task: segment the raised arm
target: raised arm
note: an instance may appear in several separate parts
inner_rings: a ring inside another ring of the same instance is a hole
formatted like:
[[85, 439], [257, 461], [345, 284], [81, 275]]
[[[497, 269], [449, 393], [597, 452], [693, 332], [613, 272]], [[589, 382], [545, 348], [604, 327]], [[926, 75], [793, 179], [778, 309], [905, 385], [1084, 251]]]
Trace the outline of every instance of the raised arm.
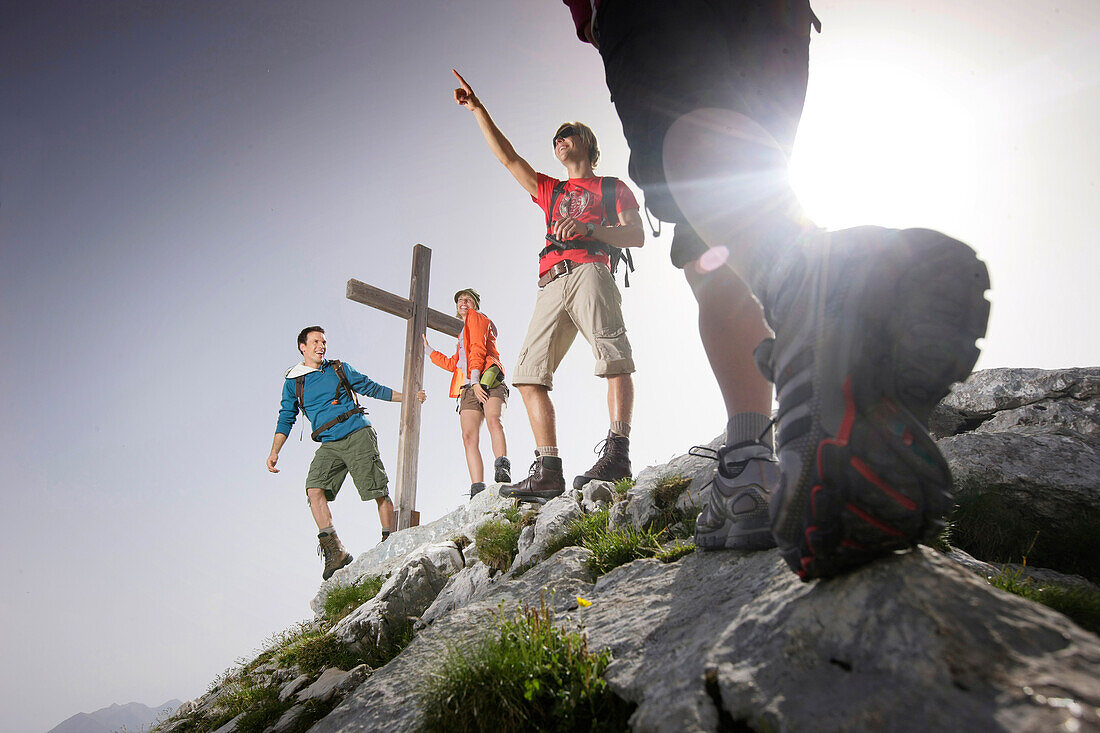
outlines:
[[473, 112], [476, 120], [490, 149], [498, 159], [531, 196], [537, 196], [537, 174], [527, 161], [518, 155], [512, 145], [496, 125], [468, 83], [456, 70], [451, 69], [461, 85], [454, 90], [454, 98], [457, 104]]

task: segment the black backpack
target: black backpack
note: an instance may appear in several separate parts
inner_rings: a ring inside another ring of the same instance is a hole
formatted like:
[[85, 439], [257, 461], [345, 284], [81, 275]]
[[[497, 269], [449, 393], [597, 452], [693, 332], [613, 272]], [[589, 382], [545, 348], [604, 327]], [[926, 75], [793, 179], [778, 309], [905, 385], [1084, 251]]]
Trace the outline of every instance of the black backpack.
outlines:
[[[626, 261], [626, 269], [624, 269], [624, 286], [629, 288], [629, 273], [635, 270], [630, 250], [592, 240], [584, 242], [582, 246], [576, 246], [571, 242], [562, 242], [548, 234], [546, 238], [550, 243], [539, 254], [540, 259], [551, 251], [562, 251], [570, 249], [583, 249], [591, 253], [602, 252], [609, 256], [609, 265], [612, 275], [616, 274], [619, 261]], [[612, 225], [618, 222], [616, 207], [616, 185], [619, 179], [609, 176], [601, 177], [601, 200], [603, 207], [603, 216], [601, 224], [605, 226]], [[560, 196], [564, 193], [565, 181], [559, 181], [554, 187], [547, 215], [546, 225], [548, 230]], [[578, 241], [576, 245], [582, 245]]]
[[[333, 426], [343, 422], [355, 415], [368, 413], [367, 409], [359, 406], [357, 397], [344, 373], [342, 362], [338, 360], [330, 360], [329, 363], [333, 368], [339, 380], [339, 384], [332, 402], [337, 403], [340, 397], [340, 390], [343, 389], [356, 407], [325, 423], [311, 432], [311, 438], [316, 442], [321, 442], [318, 436]], [[303, 400], [305, 375], [300, 375], [294, 378], [297, 407], [308, 420], [308, 416], [305, 412]]]

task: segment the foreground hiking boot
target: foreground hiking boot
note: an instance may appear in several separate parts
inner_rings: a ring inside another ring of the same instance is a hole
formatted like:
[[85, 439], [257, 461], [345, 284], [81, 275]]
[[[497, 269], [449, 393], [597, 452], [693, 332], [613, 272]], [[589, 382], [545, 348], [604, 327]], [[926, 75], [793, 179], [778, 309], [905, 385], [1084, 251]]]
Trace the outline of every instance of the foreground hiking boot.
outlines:
[[538, 501], [543, 503], [547, 500], [562, 495], [565, 489], [565, 485], [561, 459], [556, 456], [541, 456], [536, 454], [536, 459], [532, 464], [527, 478], [514, 484], [502, 486], [499, 493], [501, 496], [522, 501]]
[[718, 466], [715, 478], [702, 490], [703, 509], [697, 519], [694, 538], [696, 546], [707, 550], [730, 549], [750, 551], [768, 549], [776, 546], [770, 527], [768, 502], [770, 494], [779, 488], [780, 480], [779, 464], [768, 446], [756, 441], [721, 447], [714, 456], [706, 454], [713, 451], [704, 447], [695, 447], [689, 453], [696, 456], [716, 458]]
[[323, 554], [325, 565], [322, 575], [323, 580], [327, 580], [338, 570], [350, 564], [354, 559], [352, 555], [346, 551], [335, 532], [318, 534], [320, 545], [317, 554]]
[[901, 231], [864, 227], [832, 233], [817, 233], [790, 258], [778, 263], [759, 294], [776, 336], [761, 343], [754, 354], [762, 372], [776, 384], [779, 405], [777, 443], [783, 482], [771, 501], [771, 526], [785, 561], [805, 580], [833, 575], [938, 534], [951, 504], [949, 467], [924, 426], [931, 411], [953, 383], [966, 378], [979, 355], [974, 341], [984, 335], [990, 306], [983, 295], [990, 285], [987, 270], [969, 246], [935, 231], [919, 229]]
[[472, 498], [478, 494], [486, 488], [485, 482], [473, 482], [470, 487], [470, 498]]
[[613, 483], [621, 479], [632, 475], [629, 457], [629, 438], [614, 433], [610, 430], [607, 437], [597, 445], [594, 451], [599, 453], [599, 457], [593, 467], [583, 474], [575, 477], [573, 484], [574, 489], [579, 490], [590, 481], [595, 480], [609, 481]]
[[494, 466], [495, 471], [494, 480], [497, 483], [511, 483], [510, 469], [511, 467], [509, 459], [505, 456], [500, 456], [495, 459]]

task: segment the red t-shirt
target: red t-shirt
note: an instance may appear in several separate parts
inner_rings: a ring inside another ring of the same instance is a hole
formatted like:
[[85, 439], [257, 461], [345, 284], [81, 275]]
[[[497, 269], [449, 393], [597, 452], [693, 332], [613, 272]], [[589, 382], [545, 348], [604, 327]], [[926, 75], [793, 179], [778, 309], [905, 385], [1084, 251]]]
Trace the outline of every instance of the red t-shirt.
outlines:
[[[546, 234], [552, 234], [554, 221], [571, 216], [582, 223], [603, 224], [604, 211], [600, 177], [577, 179], [568, 179], [557, 202]], [[552, 250], [540, 259], [539, 270], [540, 276], [557, 263], [565, 259], [580, 263], [598, 262], [608, 265], [609, 256], [601, 252], [590, 253], [583, 249]], [[537, 194], [531, 198], [546, 213], [550, 208], [554, 187], [561, 181], [538, 172]], [[633, 193], [621, 180], [617, 180], [615, 209], [616, 213], [638, 209], [639, 205]], [[582, 244], [587, 241], [583, 236], [569, 241]], [[619, 221], [612, 221], [608, 225], [616, 225]], [[549, 243], [544, 240], [542, 247]]]
[[578, 38], [583, 42], [588, 42], [585, 35], [585, 31], [592, 17], [594, 7], [598, 9], [599, 5], [599, 1], [587, 0], [563, 0], [563, 3], [569, 7], [576, 27]]

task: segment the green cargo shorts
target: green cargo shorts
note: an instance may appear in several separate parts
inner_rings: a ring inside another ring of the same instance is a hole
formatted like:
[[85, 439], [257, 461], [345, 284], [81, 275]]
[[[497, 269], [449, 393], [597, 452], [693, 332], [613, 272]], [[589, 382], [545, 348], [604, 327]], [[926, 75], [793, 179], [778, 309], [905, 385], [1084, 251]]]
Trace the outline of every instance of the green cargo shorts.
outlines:
[[346, 476], [350, 473], [354, 484], [363, 501], [388, 497], [388, 478], [378, 452], [376, 432], [372, 426], [366, 426], [341, 439], [322, 443], [316, 452], [306, 478], [306, 488], [322, 488], [328, 501], [334, 501]]

